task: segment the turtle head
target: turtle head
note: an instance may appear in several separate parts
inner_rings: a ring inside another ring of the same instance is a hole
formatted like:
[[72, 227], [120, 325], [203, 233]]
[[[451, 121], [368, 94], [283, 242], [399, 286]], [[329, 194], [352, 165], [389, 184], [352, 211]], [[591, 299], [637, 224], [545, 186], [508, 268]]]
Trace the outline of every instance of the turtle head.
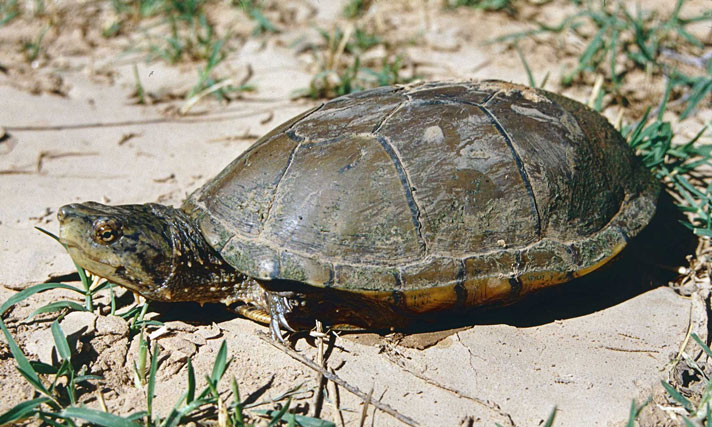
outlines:
[[77, 264], [96, 275], [140, 293], [148, 298], [163, 300], [166, 286], [170, 281], [175, 269], [174, 264], [177, 250], [175, 242], [176, 227], [180, 227], [185, 220], [184, 215], [179, 211], [170, 207], [156, 204], [109, 206], [93, 202], [65, 205], [58, 210], [58, 217], [60, 225], [60, 241], [65, 245], [71, 257]]

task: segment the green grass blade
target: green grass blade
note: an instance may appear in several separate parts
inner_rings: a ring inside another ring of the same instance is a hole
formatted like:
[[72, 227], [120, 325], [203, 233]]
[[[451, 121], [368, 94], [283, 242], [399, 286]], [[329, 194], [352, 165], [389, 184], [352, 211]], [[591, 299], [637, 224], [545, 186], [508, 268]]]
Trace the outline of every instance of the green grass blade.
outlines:
[[707, 237], [712, 238], [712, 230], [709, 229], [695, 228], [694, 227], [693, 232], [698, 236], [703, 237]]
[[207, 383], [207, 387], [201, 395], [200, 399], [198, 400], [205, 398], [202, 396], [207, 396], [211, 394], [212, 394], [213, 398], [217, 399], [219, 396], [216, 383], [213, 383], [211, 378], [207, 375], [205, 375], [205, 379]]
[[273, 427], [278, 426], [281, 421], [282, 421], [283, 417], [289, 409], [291, 404], [291, 397], [290, 397], [282, 408], [273, 415], [268, 425], [268, 427]]
[[648, 107], [645, 112], [643, 116], [638, 123], [630, 135], [628, 139], [630, 145], [634, 148], [638, 146], [641, 142], [640, 135], [644, 128], [652, 108]]
[[[17, 369], [24, 378], [29, 383], [38, 391], [53, 400], [51, 402], [47, 402], [51, 404], [55, 402], [52, 393], [48, 390], [36, 376], [36, 373], [24, 370], [18, 366]], [[59, 406], [53, 405], [54, 408]]]
[[681, 26], [677, 26], [675, 29], [679, 35], [689, 42], [691, 44], [701, 49], [705, 47], [704, 46], [702, 42], [694, 36], [688, 32], [685, 28]]
[[530, 86], [535, 88], [536, 86], [537, 88], [536, 83], [531, 70], [528, 63], [521, 50], [518, 44], [515, 44], [515, 48], [520, 59], [522, 63], [528, 78], [529, 84]]
[[54, 366], [41, 362], [37, 361], [30, 361], [31, 366], [32, 366], [34, 371], [39, 374], [52, 375], [56, 374], [58, 371], [58, 367]]
[[609, 50], [610, 52], [610, 69], [611, 79], [617, 89], [621, 83], [616, 72], [616, 56], [618, 53], [617, 49], [617, 45], [619, 34], [619, 30], [615, 27], [610, 38]]
[[66, 249], [66, 245], [64, 245], [61, 241], [58, 236], [49, 231], [37, 226], [33, 227], [39, 231], [53, 239], [60, 244]]
[[225, 340], [222, 343], [215, 360], [211, 377], [211, 382], [216, 383], [221, 379], [224, 373], [230, 362], [227, 361], [227, 344]]
[[640, 413], [643, 409], [645, 407], [652, 401], [652, 397], [650, 397], [638, 407], [634, 398], [632, 401], [631, 408], [629, 414], [629, 418], [626, 425], [628, 427], [635, 427], [635, 421], [638, 417]]
[[[84, 270], [84, 269], [74, 262], [76, 268], [79, 275], [84, 288], [88, 292], [91, 283], [88, 279]], [[67, 250], [67, 247], [61, 241], [58, 236], [40, 227], [36, 227], [34, 228], [41, 232], [50, 237], [56, 241], [60, 244]], [[90, 306], [90, 302], [88, 302], [88, 307], [87, 307], [89, 311], [93, 311]]]
[[550, 427], [553, 425], [558, 408], [555, 406], [552, 410], [549, 416], [543, 426], [544, 427]]
[[174, 407], [169, 414], [163, 421], [160, 425], [160, 427], [174, 427], [178, 426], [181, 420], [181, 413]]
[[34, 285], [21, 291], [7, 299], [0, 307], [0, 315], [4, 314], [6, 310], [10, 307], [37, 293], [53, 289], [64, 289], [73, 291], [84, 295], [84, 291], [72, 286], [61, 283], [43, 283], [41, 284]]
[[2, 320], [0, 318], [0, 328], [4, 334], [11, 352], [16, 362], [21, 374], [27, 379], [30, 379], [33, 386], [37, 387], [39, 384], [40, 391], [49, 396], [49, 393], [42, 384], [36, 372], [23, 353], [12, 336]]
[[97, 286], [92, 289], [92, 293], [96, 293], [107, 288], [109, 288], [113, 285], [108, 281], [104, 281], [100, 283]]
[[693, 86], [690, 92], [690, 96], [688, 99], [688, 104], [684, 111], [681, 113], [680, 118], [682, 120], [688, 117], [689, 115], [697, 106], [712, 90], [712, 77], [705, 78], [700, 78]]
[[73, 301], [56, 301], [43, 306], [39, 308], [34, 311], [28, 316], [26, 320], [30, 320], [39, 314], [56, 312], [65, 309], [69, 309], [73, 311], [86, 311], [85, 306], [80, 304]]
[[51, 400], [47, 397], [42, 397], [19, 403], [0, 416], [0, 426], [12, 424], [29, 417], [35, 414], [40, 405]]
[[637, 409], [637, 405], [635, 399], [633, 399], [631, 405], [631, 407], [629, 413], [629, 417], [626, 426], [629, 427], [635, 427], [635, 421], [637, 417], [638, 412]]
[[140, 420], [146, 417], [147, 413], [146, 411], [138, 411], [140, 412], [136, 412], [125, 417], [124, 418], [131, 421], [136, 420]]
[[62, 330], [57, 320], [55, 320], [51, 326], [51, 330], [54, 340], [56, 349], [58, 354], [63, 361], [69, 362], [71, 359], [71, 351], [65, 335]]
[[670, 94], [675, 84], [675, 80], [671, 78], [667, 81], [663, 98], [662, 99], [658, 111], [657, 120], [661, 122], [663, 121], [663, 115], [666, 110], [668, 101], [669, 101]]
[[150, 370], [148, 379], [146, 395], [147, 403], [147, 410], [149, 418], [152, 418], [152, 406], [154, 394], [157, 366], [158, 363], [159, 347], [156, 342], [153, 347]]
[[233, 399], [235, 403], [235, 420], [239, 426], [244, 424], [243, 406], [240, 395], [239, 388], [236, 378], [233, 376], [231, 385], [233, 394]]
[[[76, 424], [71, 420], [63, 418], [60, 414], [49, 412], [43, 411], [39, 411], [38, 415], [44, 424], [54, 427], [76, 427]], [[56, 421], [60, 419], [62, 421]]]
[[61, 411], [60, 415], [65, 418], [78, 418], [100, 426], [113, 427], [138, 427], [140, 424], [119, 416], [107, 412], [83, 407], [69, 407]]
[[712, 358], [712, 350], [701, 340], [697, 334], [693, 332], [691, 336], [705, 352], [707, 356]]
[[180, 425], [182, 418], [196, 410], [201, 406], [215, 401], [208, 399], [196, 399], [189, 404], [179, 410], [174, 407], [167, 417], [164, 420], [161, 425], [161, 427], [175, 427]]
[[70, 363], [66, 361], [62, 361], [49, 388], [50, 392], [54, 392], [58, 381], [65, 376], [69, 378], [70, 374], [70, 370], [73, 369], [70, 364]]
[[98, 375], [93, 375], [89, 374], [91, 375], [82, 375], [75, 377], [74, 382], [78, 383], [90, 380], [98, 380], [103, 382], [104, 378]]
[[[287, 414], [284, 406], [281, 411], [271, 410], [256, 410], [251, 412], [268, 416], [273, 418], [273, 420], [282, 421], [289, 421], [292, 415], [297, 425], [304, 427], [335, 427], [335, 423], [330, 421], [312, 417], [289, 413]], [[283, 415], [279, 418], [275, 417], [281, 413]]]
[[195, 386], [196, 388], [194, 369], [193, 370], [192, 362], [190, 358], [188, 358], [187, 365], [188, 384], [188, 388], [186, 394], [186, 403], [189, 404], [194, 400], [195, 396]]
[[661, 383], [665, 389], [672, 398], [679, 403], [689, 412], [694, 412], [694, 407], [690, 401], [682, 395], [669, 384], [665, 381], [661, 381]]

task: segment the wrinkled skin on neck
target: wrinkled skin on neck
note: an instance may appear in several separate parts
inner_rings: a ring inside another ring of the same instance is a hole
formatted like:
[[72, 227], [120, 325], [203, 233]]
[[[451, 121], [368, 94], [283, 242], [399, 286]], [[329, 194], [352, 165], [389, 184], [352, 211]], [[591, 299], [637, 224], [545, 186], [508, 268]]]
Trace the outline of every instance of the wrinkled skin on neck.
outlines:
[[58, 212], [60, 227], [60, 241], [66, 245], [70, 255], [77, 264], [94, 274], [130, 289], [151, 300], [170, 301], [220, 302], [229, 304], [238, 301], [260, 305], [262, 294], [258, 285], [223, 261], [219, 254], [206, 242], [200, 231], [182, 211], [164, 205], [154, 204], [110, 206], [92, 202], [62, 206]]

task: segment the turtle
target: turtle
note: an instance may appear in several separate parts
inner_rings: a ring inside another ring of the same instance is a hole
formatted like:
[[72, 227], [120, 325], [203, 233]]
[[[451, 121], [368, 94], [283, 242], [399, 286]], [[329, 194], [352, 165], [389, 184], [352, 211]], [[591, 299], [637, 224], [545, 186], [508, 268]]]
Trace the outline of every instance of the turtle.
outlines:
[[268, 324], [274, 337], [282, 340], [282, 331], [305, 330], [317, 319], [329, 325], [369, 329], [405, 328], [425, 316], [443, 319], [470, 308], [510, 304], [535, 291], [586, 275], [612, 260], [646, 226], [655, 212], [660, 186], [614, 127], [599, 113], [571, 99], [544, 90], [496, 80], [456, 82], [436, 82], [376, 88], [332, 99], [283, 123], [257, 141], [176, 208], [153, 203], [109, 206], [93, 202], [70, 204], [59, 208], [60, 237], [74, 261], [85, 269], [153, 300], [168, 301], [222, 302], [250, 319]]

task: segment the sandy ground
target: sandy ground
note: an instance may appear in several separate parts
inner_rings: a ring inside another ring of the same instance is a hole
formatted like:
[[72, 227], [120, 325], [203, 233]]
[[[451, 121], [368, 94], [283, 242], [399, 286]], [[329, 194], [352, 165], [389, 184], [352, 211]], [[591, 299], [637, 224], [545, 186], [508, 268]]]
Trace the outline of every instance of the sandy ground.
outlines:
[[[92, 33], [65, 30], [57, 36], [56, 51], [33, 65], [24, 64], [14, 48], [0, 47], [0, 125], [6, 133], [0, 145], [0, 302], [24, 287], [74, 272], [72, 262], [59, 245], [32, 228], [38, 226], [57, 232], [56, 209], [73, 201], [94, 200], [113, 204], [155, 202], [176, 205], [191, 191], [215, 174], [265, 132], [319, 101], [290, 99], [295, 90], [308, 86], [313, 72], [310, 56], [293, 47], [298, 41], [315, 36], [314, 27], [330, 28], [344, 20], [339, 14], [344, 2], [310, 1], [293, 6], [292, 23], [276, 36], [249, 37], [250, 22], [241, 16], [234, 19], [246, 29], [244, 42], [221, 64], [239, 80], [251, 66], [254, 90], [225, 105], [206, 98], [183, 117], [174, 113], [184, 103], [170, 94], [183, 94], [195, 82], [197, 66], [170, 66], [124, 54], [127, 40], [92, 39]], [[632, 398], [641, 401], [650, 396], [665, 405], [659, 381], [675, 375], [669, 368], [689, 329], [705, 338], [709, 326], [704, 301], [696, 294], [684, 298], [660, 281], [631, 286], [625, 280], [646, 275], [651, 266], [629, 263], [625, 274], [602, 274], [578, 286], [568, 286], [523, 304], [470, 319], [457, 329], [410, 335], [351, 334], [337, 338], [327, 361], [340, 378], [423, 425], [539, 425], [557, 406], [557, 425], [618, 425], [627, 419]], [[310, 413], [317, 374], [262, 339], [266, 327], [213, 309], [200, 313], [198, 305], [181, 305], [178, 309], [158, 304], [150, 315], [166, 324], [150, 337], [162, 347], [156, 407], [164, 416], [186, 386], [185, 362], [190, 356], [199, 378], [207, 372], [223, 339], [235, 359], [225, 378], [237, 377], [243, 394], [252, 402], [271, 398], [301, 383], [305, 393], [295, 402], [303, 412]], [[420, 4], [397, 2], [393, 5], [376, 3], [375, 8], [390, 8], [377, 19], [392, 39], [416, 39], [402, 48], [426, 79], [500, 78], [526, 84], [526, 75], [516, 54], [498, 45], [481, 44], [493, 36], [527, 28], [522, 19], [512, 20], [505, 14], [469, 10], [445, 11], [433, 2]], [[62, 321], [63, 330], [80, 343], [80, 358], [90, 371], [107, 379], [100, 387], [110, 411], [123, 414], [141, 409], [143, 392], [132, 385], [131, 366], [137, 354], [137, 337], [129, 338], [126, 322], [115, 317], [73, 312]], [[50, 315], [31, 322], [24, 320], [35, 308], [66, 295], [55, 291], [30, 298], [10, 311], [5, 321], [28, 356], [51, 361]], [[0, 347], [0, 413], [34, 395], [15, 369], [8, 348], [3, 343]], [[523, 42], [537, 81], [550, 71], [549, 90], [562, 90], [556, 85], [563, 66], [574, 60], [552, 46]], [[348, 426], [358, 422], [364, 402], [341, 388], [339, 404]], [[0, 28], [0, 45], [10, 46], [35, 30], [32, 23], [20, 23]], [[146, 107], [135, 103], [134, 63], [145, 91], [160, 100]], [[711, 115], [708, 110], [679, 125], [683, 136], [691, 134]], [[317, 348], [311, 339], [297, 339], [295, 348], [306, 359], [316, 359]], [[370, 408], [368, 422], [374, 425], [400, 425], [394, 418]], [[588, 88], [575, 85], [564, 92], [585, 102]], [[645, 419], [651, 423], [666, 419], [653, 403]], [[87, 393], [84, 404], [98, 408], [97, 393]], [[710, 5], [703, 0], [688, 2], [692, 12]], [[334, 409], [326, 404], [321, 416], [335, 420]], [[640, 99], [657, 99], [652, 91], [641, 88]], [[564, 12], [552, 6], [539, 19]], [[664, 12], [671, 2], [659, 1], [654, 5]], [[612, 118], [619, 112], [615, 106], [605, 113]], [[625, 119], [636, 119], [634, 107]]]

